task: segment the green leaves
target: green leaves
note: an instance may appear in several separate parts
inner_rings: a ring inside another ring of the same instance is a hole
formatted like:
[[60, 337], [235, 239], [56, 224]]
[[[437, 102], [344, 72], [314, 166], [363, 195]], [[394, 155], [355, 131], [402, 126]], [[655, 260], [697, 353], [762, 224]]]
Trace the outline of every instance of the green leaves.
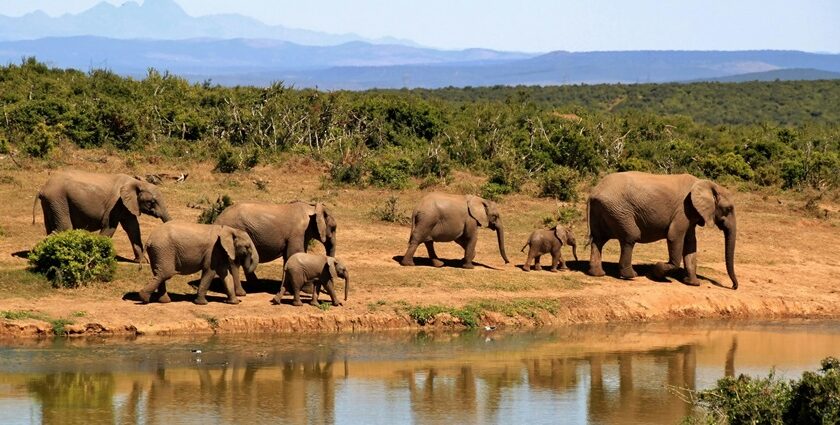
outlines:
[[116, 270], [116, 261], [114, 248], [110, 238], [91, 233], [83, 230], [70, 230], [50, 235], [40, 242], [30, 251], [29, 258], [30, 271], [45, 275], [57, 287], [77, 287], [93, 281], [109, 281], [113, 276]]

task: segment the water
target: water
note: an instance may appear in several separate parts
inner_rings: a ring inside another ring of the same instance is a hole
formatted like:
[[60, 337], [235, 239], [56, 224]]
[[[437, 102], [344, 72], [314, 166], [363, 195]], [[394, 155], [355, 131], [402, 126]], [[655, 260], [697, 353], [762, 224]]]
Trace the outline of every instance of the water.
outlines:
[[0, 423], [123, 424], [310, 423], [411, 423], [434, 424], [488, 423], [677, 423], [690, 412], [690, 406], [681, 400], [674, 388], [706, 388], [726, 374], [766, 374], [772, 366], [782, 376], [797, 377], [802, 371], [816, 368], [823, 357], [840, 354], [840, 322], [730, 323], [693, 323], [616, 326], [583, 326], [531, 332], [481, 331], [462, 333], [399, 333], [305, 336], [298, 335], [165, 338], [18, 341], [0, 344]]

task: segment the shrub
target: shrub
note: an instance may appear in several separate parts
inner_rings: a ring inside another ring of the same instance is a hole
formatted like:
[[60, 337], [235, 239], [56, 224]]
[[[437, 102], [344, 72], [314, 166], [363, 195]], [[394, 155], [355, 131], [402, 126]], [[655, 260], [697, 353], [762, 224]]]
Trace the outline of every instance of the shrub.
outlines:
[[116, 270], [115, 250], [111, 239], [82, 230], [71, 230], [50, 235], [35, 246], [29, 254], [30, 270], [44, 275], [53, 282], [54, 286], [71, 287], [77, 287], [92, 281], [109, 281], [113, 276]]
[[728, 152], [720, 156], [712, 155], [703, 159], [700, 163], [700, 167], [705, 175], [711, 179], [717, 179], [721, 177], [728, 176], [737, 177], [744, 180], [752, 180], [754, 176], [753, 170], [741, 156], [733, 152]]
[[563, 166], [557, 166], [544, 173], [540, 181], [540, 196], [555, 198], [562, 201], [573, 201], [577, 199], [577, 185], [580, 179], [579, 173], [575, 170], [571, 168]]
[[408, 184], [410, 175], [411, 165], [410, 161], [404, 158], [382, 162], [375, 162], [370, 165], [370, 171], [369, 182], [371, 185], [393, 189], [404, 189]]
[[330, 178], [334, 183], [352, 185], [359, 185], [362, 183], [363, 169], [359, 162], [346, 162], [333, 165], [330, 169], [329, 174], [330, 174]]
[[821, 369], [817, 372], [805, 372], [800, 380], [792, 385], [792, 396], [790, 404], [785, 415], [785, 423], [810, 424], [817, 424], [840, 423], [840, 360], [831, 356], [821, 361]]
[[29, 156], [37, 158], [46, 158], [58, 142], [58, 134], [44, 122], [39, 122], [24, 138], [24, 150]]
[[772, 373], [766, 378], [754, 378], [744, 375], [736, 377], [726, 377], [717, 381], [715, 387], [699, 393], [698, 404], [712, 414], [715, 422], [735, 424], [782, 424], [784, 415], [791, 396], [791, 388], [789, 383], [779, 379]]
[[235, 150], [230, 147], [221, 147], [218, 152], [215, 170], [222, 173], [232, 173], [241, 170], [249, 170], [259, 164], [259, 152], [257, 149], [253, 149], [246, 155], [243, 154], [242, 150]]
[[410, 217], [398, 209], [398, 198], [395, 196], [390, 196], [382, 205], [374, 207], [371, 212], [371, 215], [375, 218], [381, 221], [394, 223], [405, 224], [410, 223]]
[[201, 224], [212, 224], [216, 219], [225, 209], [233, 204], [232, 199], [226, 194], [225, 194], [218, 197], [216, 201], [203, 210], [196, 221]]

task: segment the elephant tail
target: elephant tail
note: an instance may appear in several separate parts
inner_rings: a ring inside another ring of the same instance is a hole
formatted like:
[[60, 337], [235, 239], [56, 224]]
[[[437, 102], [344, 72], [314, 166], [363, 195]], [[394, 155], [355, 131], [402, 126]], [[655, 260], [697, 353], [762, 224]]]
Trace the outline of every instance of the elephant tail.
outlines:
[[35, 220], [36, 208], [40, 199], [41, 195], [40, 191], [35, 197], [33, 202], [32, 213], [32, 222], [33, 226], [35, 224]]
[[585, 240], [584, 249], [591, 245], [592, 240], [591, 223], [590, 213], [591, 197], [587, 199], [586, 210], [587, 230], [587, 234]]
[[525, 245], [521, 248], [520, 252], [524, 252], [524, 249], [530, 245], [530, 240], [529, 240], [527, 241], [526, 241]]

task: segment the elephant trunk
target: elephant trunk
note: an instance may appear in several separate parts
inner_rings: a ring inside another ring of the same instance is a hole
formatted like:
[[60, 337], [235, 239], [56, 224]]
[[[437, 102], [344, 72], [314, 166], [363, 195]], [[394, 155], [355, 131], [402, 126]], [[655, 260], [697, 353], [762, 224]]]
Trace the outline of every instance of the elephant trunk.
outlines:
[[733, 289], [738, 289], [738, 282], [735, 274], [734, 263], [734, 259], [736, 240], [736, 221], [735, 223], [734, 212], [731, 221], [723, 228], [725, 239], [725, 259], [727, 272], [733, 284]]
[[326, 255], [331, 257], [335, 257], [336, 244], [335, 237], [333, 236], [328, 238], [327, 238], [324, 244]]
[[350, 284], [350, 279], [349, 272], [346, 272], [344, 278], [345, 283], [344, 286], [344, 301], [346, 301], [348, 297], [349, 286]]
[[243, 267], [247, 273], [254, 273], [259, 263], [259, 258], [255, 248], [252, 248], [251, 255], [246, 256], [243, 262]]
[[506, 254], [505, 247], [504, 231], [501, 224], [497, 224], [496, 226], [497, 238], [499, 247], [499, 251], [505, 263], [509, 263], [509, 260]]

